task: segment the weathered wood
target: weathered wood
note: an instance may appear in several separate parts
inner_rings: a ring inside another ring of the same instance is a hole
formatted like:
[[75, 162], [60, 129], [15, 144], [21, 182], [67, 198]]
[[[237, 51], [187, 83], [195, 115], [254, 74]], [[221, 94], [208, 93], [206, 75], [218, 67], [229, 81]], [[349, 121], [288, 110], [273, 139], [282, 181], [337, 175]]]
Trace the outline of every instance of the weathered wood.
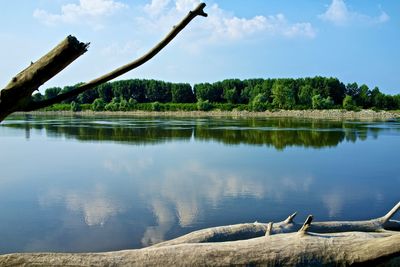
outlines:
[[[248, 223], [208, 228], [196, 231], [180, 237], [153, 245], [153, 247], [157, 247], [175, 245], [185, 243], [225, 242], [228, 241], [242, 240], [264, 236], [267, 233], [268, 223], [262, 223], [256, 222], [254, 223]], [[332, 233], [356, 231], [367, 232], [375, 232], [385, 230], [391, 230], [400, 231], [400, 221], [390, 220], [400, 208], [400, 201], [384, 216], [370, 220], [360, 221], [340, 221], [318, 222], [314, 222], [309, 226], [308, 231], [319, 233]], [[303, 224], [296, 223], [294, 220], [297, 213], [294, 213], [285, 220], [277, 223], [273, 223], [270, 234], [290, 233], [299, 231], [302, 228]]]
[[14, 77], [2, 91], [0, 91], [0, 121], [7, 115], [15, 111], [23, 109], [31, 100], [31, 96], [34, 91], [61, 71], [80, 56], [86, 52], [89, 44], [79, 42], [74, 36], [68, 36], [53, 49], [37, 61], [33, 63]]
[[400, 255], [400, 233], [382, 233], [346, 232], [348, 233], [322, 234], [307, 233], [307, 235], [297, 233], [281, 234], [240, 241], [219, 243], [185, 244], [155, 248], [149, 248], [107, 253], [66, 254], [46, 253], [13, 254], [0, 256], [0, 266], [7, 266], [129, 266], [257, 266], [345, 266], [357, 264], [364, 265], [379, 264], [387, 264], [398, 260]]
[[51, 99], [47, 99], [43, 101], [35, 102], [32, 98], [32, 93], [40, 87], [45, 82], [53, 77], [78, 57], [87, 51], [88, 44], [79, 42], [75, 37], [69, 36], [62, 42], [39, 60], [14, 77], [10, 83], [0, 93], [0, 122], [11, 113], [17, 111], [31, 111], [46, 107], [78, 95], [81, 93], [94, 88], [99, 85], [115, 78], [142, 65], [151, 59], [163, 49], [167, 45], [197, 16], [201, 16], [206, 17], [207, 15], [204, 11], [206, 3], [201, 3], [192, 11], [190, 11], [188, 15], [167, 34], [165, 38], [144, 55], [137, 59], [108, 73], [79, 86], [73, 90], [59, 95]]
[[[383, 217], [367, 221], [345, 222], [334, 222], [312, 223], [313, 216], [309, 216], [303, 225], [295, 224], [294, 220], [295, 214], [290, 216], [284, 221], [276, 224], [270, 223], [265, 226], [259, 223], [251, 224], [264, 229], [265, 236], [236, 241], [203, 243], [194, 242], [193, 234], [186, 235], [193, 239], [178, 239], [168, 242], [142, 249], [103, 253], [19, 253], [0, 256], [0, 266], [62, 266], [66, 265], [73, 266], [231, 266], [235, 265], [246, 266], [250, 265], [273, 266], [337, 266], [360, 265], [398, 266], [400, 262], [400, 232], [383, 230], [387, 222], [391, 226], [399, 222], [389, 220], [399, 210], [400, 202], [394, 208]], [[319, 230], [341, 229], [338, 225], [345, 225], [344, 230], [355, 229], [360, 231], [329, 233], [322, 234], [310, 232], [314, 225], [319, 223]], [[234, 232], [235, 228], [243, 230], [243, 225], [235, 225], [225, 228], [212, 228], [197, 232], [203, 233], [212, 230], [214, 239], [216, 230], [225, 230], [229, 229]], [[299, 225], [299, 232], [286, 233], [281, 232], [296, 229], [290, 225]], [[274, 234], [273, 230], [279, 233]]]

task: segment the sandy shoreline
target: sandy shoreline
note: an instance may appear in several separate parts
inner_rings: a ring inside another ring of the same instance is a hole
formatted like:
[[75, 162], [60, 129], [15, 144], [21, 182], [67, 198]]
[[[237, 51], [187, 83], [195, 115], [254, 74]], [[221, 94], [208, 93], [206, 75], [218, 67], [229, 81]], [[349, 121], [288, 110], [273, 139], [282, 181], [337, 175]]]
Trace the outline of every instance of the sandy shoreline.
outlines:
[[389, 120], [400, 119], [400, 113], [396, 112], [382, 111], [376, 112], [372, 110], [362, 110], [357, 112], [344, 110], [280, 110], [276, 111], [255, 112], [241, 111], [211, 111], [207, 112], [201, 111], [172, 111], [164, 112], [142, 111], [114, 112], [110, 112], [106, 111], [102, 112], [85, 111], [81, 112], [61, 111], [39, 111], [23, 113], [16, 113], [21, 114], [60, 116], [109, 116], [154, 117], [221, 117], [244, 118], [250, 117], [263, 118], [301, 118], [318, 119], [341, 120]]

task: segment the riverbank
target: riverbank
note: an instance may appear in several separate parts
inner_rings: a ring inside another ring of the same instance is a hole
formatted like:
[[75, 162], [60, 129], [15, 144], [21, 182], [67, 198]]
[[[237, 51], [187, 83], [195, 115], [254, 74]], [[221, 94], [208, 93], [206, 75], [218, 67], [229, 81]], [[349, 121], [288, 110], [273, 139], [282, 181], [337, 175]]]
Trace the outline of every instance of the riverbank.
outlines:
[[358, 111], [336, 110], [283, 110], [259, 112], [239, 111], [221, 111], [215, 110], [213, 111], [168, 111], [164, 112], [148, 111], [129, 111], [125, 112], [119, 111], [115, 112], [105, 111], [100, 112], [86, 111], [77, 112], [67, 111], [37, 111], [25, 113], [16, 113], [18, 114], [22, 114], [60, 116], [109, 116], [156, 117], [223, 117], [244, 118], [248, 117], [267, 118], [299, 118], [318, 119], [341, 120], [385, 120], [383, 121], [400, 119], [400, 112], [364, 110]]

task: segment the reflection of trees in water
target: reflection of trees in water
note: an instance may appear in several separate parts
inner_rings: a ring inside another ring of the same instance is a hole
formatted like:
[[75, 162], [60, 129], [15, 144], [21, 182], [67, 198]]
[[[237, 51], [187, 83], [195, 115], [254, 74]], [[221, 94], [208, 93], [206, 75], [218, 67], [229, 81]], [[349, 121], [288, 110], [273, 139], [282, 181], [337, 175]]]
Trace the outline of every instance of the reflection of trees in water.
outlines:
[[234, 145], [239, 144], [264, 145], [269, 145], [274, 147], [277, 149], [282, 149], [288, 146], [296, 146], [313, 147], [317, 148], [322, 147], [337, 146], [344, 138], [345, 134], [339, 131], [325, 132], [301, 129], [303, 130], [269, 130], [265, 131], [261, 130], [239, 130], [219, 131], [196, 129], [195, 136], [196, 139], [205, 140], [214, 140], [226, 144], [230, 144]]
[[358, 140], [365, 140], [369, 136], [377, 137], [382, 128], [370, 127], [365, 123], [353, 123], [337, 121], [328, 121], [284, 118], [278, 119], [188, 119], [173, 120], [152, 118], [148, 119], [120, 119], [116, 118], [99, 121], [95, 119], [87, 119], [65, 118], [52, 120], [48, 118], [44, 119], [38, 119], [30, 120], [9, 120], [1, 126], [25, 129], [26, 137], [30, 136], [29, 129], [35, 129], [41, 131], [45, 130], [48, 137], [64, 137], [84, 141], [111, 141], [135, 144], [154, 144], [177, 140], [189, 140], [193, 135], [196, 140], [211, 140], [231, 145], [243, 144], [272, 146], [279, 150], [289, 146], [297, 146], [319, 148], [336, 146], [344, 140], [354, 142]]

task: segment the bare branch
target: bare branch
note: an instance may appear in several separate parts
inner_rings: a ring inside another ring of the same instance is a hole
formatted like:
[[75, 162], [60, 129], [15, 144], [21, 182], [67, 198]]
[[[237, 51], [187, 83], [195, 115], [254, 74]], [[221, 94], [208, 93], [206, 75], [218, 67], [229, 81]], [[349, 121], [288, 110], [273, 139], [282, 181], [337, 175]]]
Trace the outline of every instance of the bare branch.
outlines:
[[87, 51], [88, 44], [79, 42], [74, 36], [69, 36], [53, 49], [37, 61], [16, 75], [2, 91], [0, 91], [0, 121], [10, 113], [23, 109], [26, 105], [28, 103], [32, 101], [32, 93], [36, 90], [43, 84], [61, 71], [76, 59]]
[[74, 90], [61, 94], [51, 99], [38, 102], [31, 102], [23, 111], [29, 111], [39, 109], [57, 103], [75, 96], [85, 91], [93, 88], [99, 85], [111, 80], [128, 72], [140, 66], [145, 63], [152, 58], [157, 54], [176, 37], [178, 33], [186, 27], [196, 16], [200, 16], [207, 17], [207, 14], [203, 10], [207, 4], [201, 3], [182, 20], [178, 25], [174, 26], [172, 30], [167, 34], [167, 36], [154, 47], [144, 55], [136, 60], [118, 68], [104, 75], [86, 83], [78, 87]]
[[310, 226], [312, 222], [313, 218], [312, 214], [311, 216], [310, 214], [305, 221], [303, 225], [298, 232], [301, 233], [306, 233]]
[[398, 202], [386, 215], [382, 217], [382, 222], [383, 224], [389, 221], [400, 209], [400, 202]]

